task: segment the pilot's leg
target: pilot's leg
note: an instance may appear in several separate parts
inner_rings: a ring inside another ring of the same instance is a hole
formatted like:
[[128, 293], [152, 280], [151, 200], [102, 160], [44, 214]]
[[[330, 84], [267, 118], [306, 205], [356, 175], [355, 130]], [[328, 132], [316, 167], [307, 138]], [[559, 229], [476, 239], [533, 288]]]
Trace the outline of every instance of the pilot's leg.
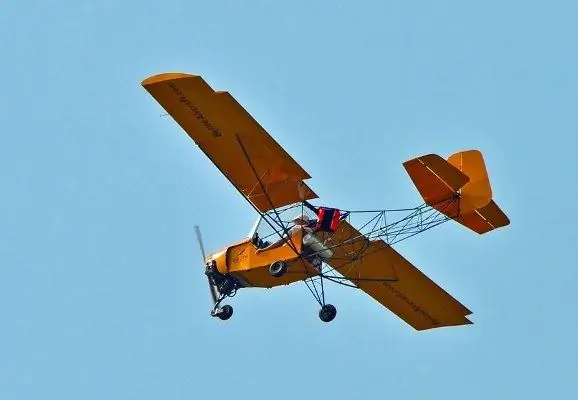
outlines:
[[302, 256], [309, 262], [320, 272], [321, 272], [322, 266], [322, 261], [318, 254], [313, 253], [313, 251], [307, 246], [303, 246], [302, 251]]

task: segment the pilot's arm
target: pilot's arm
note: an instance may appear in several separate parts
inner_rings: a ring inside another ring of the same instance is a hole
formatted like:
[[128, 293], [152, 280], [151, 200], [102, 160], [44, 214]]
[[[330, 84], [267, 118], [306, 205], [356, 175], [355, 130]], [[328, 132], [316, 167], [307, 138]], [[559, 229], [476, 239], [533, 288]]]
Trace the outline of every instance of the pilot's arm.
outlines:
[[287, 233], [283, 235], [280, 239], [275, 242], [270, 244], [264, 248], [256, 249], [256, 254], [265, 251], [280, 247], [281, 246], [291, 240], [291, 239], [296, 232], [297, 228], [299, 227], [295, 226], [290, 229], [289, 230], [287, 235]]

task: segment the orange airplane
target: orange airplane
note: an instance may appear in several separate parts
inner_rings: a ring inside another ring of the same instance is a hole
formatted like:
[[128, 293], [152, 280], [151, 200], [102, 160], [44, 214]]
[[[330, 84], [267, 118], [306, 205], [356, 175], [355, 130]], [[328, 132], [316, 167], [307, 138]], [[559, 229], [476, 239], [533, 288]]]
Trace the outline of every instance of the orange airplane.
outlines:
[[[179, 73], [161, 73], [145, 79], [141, 84], [179, 125], [258, 213], [258, 220], [245, 238], [206, 257], [199, 229], [196, 228], [213, 302], [211, 315], [227, 321], [234, 311], [230, 305], [221, 306], [222, 300], [235, 295], [240, 288], [269, 288], [304, 281], [321, 307], [318, 317], [325, 322], [333, 321], [337, 312], [336, 308], [325, 301], [324, 282], [331, 282], [360, 289], [417, 330], [472, 324], [467, 317], [472, 312], [426, 276], [395, 250], [392, 245], [451, 219], [481, 235], [510, 224], [509, 219], [494, 201], [486, 167], [481, 152], [474, 150], [460, 151], [445, 159], [433, 153], [406, 161], [403, 165], [424, 201], [419, 207], [393, 210], [346, 210], [310, 204], [319, 197], [304, 181], [311, 177], [228, 92], [213, 90], [201, 76]], [[364, 220], [359, 230], [353, 227], [352, 219]]]

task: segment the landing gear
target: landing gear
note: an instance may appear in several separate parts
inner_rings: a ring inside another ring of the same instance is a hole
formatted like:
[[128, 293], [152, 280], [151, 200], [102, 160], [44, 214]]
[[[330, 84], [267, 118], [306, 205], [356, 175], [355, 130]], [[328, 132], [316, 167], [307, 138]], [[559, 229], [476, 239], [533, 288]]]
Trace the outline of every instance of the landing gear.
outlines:
[[335, 318], [337, 313], [337, 309], [333, 305], [329, 304], [324, 304], [326, 305], [323, 305], [319, 312], [319, 318], [324, 322], [330, 322]]
[[285, 262], [280, 260], [274, 262], [270, 265], [269, 270], [270, 274], [275, 277], [279, 277], [283, 276], [286, 272], [287, 271], [287, 267]]
[[228, 320], [233, 314], [233, 307], [229, 305], [224, 305], [223, 307], [217, 308], [211, 311], [211, 315], [214, 317], [217, 317], [222, 320]]
[[212, 286], [211, 290], [216, 289], [216, 293], [214, 293], [214, 305], [211, 311], [211, 316], [216, 317], [222, 320], [228, 320], [233, 314], [233, 307], [229, 305], [220, 306], [221, 302], [228, 297], [234, 297], [238, 289], [242, 287], [241, 283], [237, 279], [230, 275], [221, 274], [218, 270], [214, 261], [207, 263], [205, 271], [210, 283]]

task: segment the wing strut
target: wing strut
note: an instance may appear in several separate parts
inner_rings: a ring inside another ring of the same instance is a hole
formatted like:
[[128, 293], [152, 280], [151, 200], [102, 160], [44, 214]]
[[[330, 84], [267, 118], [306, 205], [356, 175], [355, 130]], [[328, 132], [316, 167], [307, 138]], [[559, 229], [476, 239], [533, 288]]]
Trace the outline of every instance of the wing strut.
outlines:
[[[269, 225], [281, 238], [288, 233], [287, 229], [283, 224], [279, 214], [270, 198], [269, 194], [266, 189], [254, 166], [246, 149], [241, 140], [239, 134], [236, 134], [236, 138], [238, 143], [241, 148], [246, 160], [250, 167], [253, 173], [271, 208], [274, 212], [278, 220], [278, 224], [283, 230], [283, 235], [280, 235], [277, 229], [275, 229], [272, 225], [267, 219], [263, 217], [265, 213], [262, 213], [253, 205], [255, 209], [266, 221]], [[295, 253], [299, 255], [296, 247], [292, 240], [290, 240], [291, 243], [287, 242], [287, 243]], [[253, 204], [252, 202], [249, 203]]]
[[[277, 221], [273, 217], [272, 219], [280, 226], [286, 236], [288, 232], [287, 228], [285, 227], [277, 209], [272, 202], [268, 193], [260, 178], [242, 141], [240, 136], [236, 133], [236, 138], [241, 148], [246, 160], [250, 167], [260, 187], [267, 199], [269, 206], [274, 213]], [[318, 276], [312, 276], [309, 271], [305, 268], [306, 273], [309, 275], [304, 281], [307, 287], [321, 307], [326, 307], [324, 288], [323, 280], [325, 276], [320, 270]], [[303, 255], [298, 251], [292, 238], [286, 242], [299, 258], [303, 259]], [[280, 237], [285, 236], [280, 234], [278, 230], [274, 228], [265, 216], [265, 213], [260, 213], [270, 226]], [[309, 206], [313, 207], [303, 199], [301, 206], [303, 213], [304, 202]], [[296, 185], [296, 190], [298, 189], [298, 185]], [[254, 208], [259, 212], [260, 212], [256, 207]], [[319, 281], [318, 285], [315, 284]]]

